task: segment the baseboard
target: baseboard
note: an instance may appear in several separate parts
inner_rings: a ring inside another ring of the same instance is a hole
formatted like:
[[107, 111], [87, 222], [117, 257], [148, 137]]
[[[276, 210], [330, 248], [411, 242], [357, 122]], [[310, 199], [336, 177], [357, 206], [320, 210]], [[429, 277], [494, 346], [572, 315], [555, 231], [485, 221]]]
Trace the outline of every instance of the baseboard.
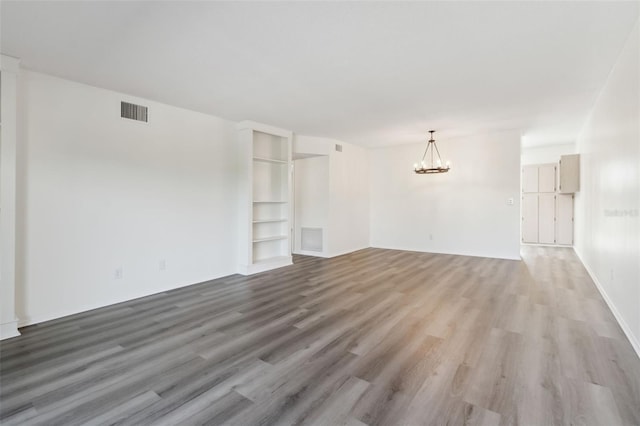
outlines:
[[365, 249], [370, 248], [369, 246], [362, 246], [364, 247], [355, 248], [333, 253], [326, 253], [306, 251], [299, 250], [293, 253], [296, 254], [315, 257], [326, 258], [332, 258], [336, 257], [341, 256]]
[[6, 323], [0, 324], [0, 340], [8, 339], [14, 337], [20, 336], [20, 332], [18, 330], [18, 321], [14, 320]]
[[122, 299], [111, 301], [106, 303], [87, 305], [79, 308], [75, 308], [48, 314], [32, 316], [23, 316], [17, 319], [17, 327], [19, 328], [42, 323], [62, 318], [69, 316], [86, 312], [135, 300], [163, 293], [180, 288], [186, 287], [199, 284], [227, 276], [232, 275], [232, 274], [221, 275], [196, 282], [181, 283], [169, 286], [163, 289], [159, 289], [150, 293], [145, 292]]
[[315, 252], [311, 251], [297, 250], [299, 251], [294, 251], [293, 254], [307, 256], [317, 257], [324, 258], [330, 257], [326, 254], [322, 252]]
[[383, 249], [405, 251], [423, 253], [435, 254], [454, 255], [459, 256], [478, 257], [507, 260], [522, 260], [520, 256], [519, 251], [517, 256], [501, 256], [482, 254], [463, 253], [457, 252], [435, 251], [425, 250], [413, 248], [407, 248], [394, 246], [390, 246], [372, 245], [371, 248], [378, 248]]
[[288, 266], [293, 264], [292, 260], [292, 256], [282, 256], [271, 259], [265, 261], [261, 261], [250, 265], [240, 265], [238, 269], [238, 273], [245, 276], [268, 271], [270, 270]]
[[332, 258], [352, 253], [369, 248], [372, 248], [369, 246], [365, 246], [367, 247], [363, 247], [351, 249], [346, 250], [333, 253], [329, 253], [326, 258]]
[[564, 248], [573, 248], [573, 245], [569, 244], [552, 244], [532, 243], [524, 243], [524, 242], [520, 244], [524, 246], [543, 247]]
[[639, 358], [640, 358], [640, 343], [638, 340], [633, 334], [630, 328], [622, 316], [617, 309], [599, 281], [596, 275], [585, 261], [584, 258], [577, 248], [573, 246], [574, 251], [592, 280], [623, 331]]

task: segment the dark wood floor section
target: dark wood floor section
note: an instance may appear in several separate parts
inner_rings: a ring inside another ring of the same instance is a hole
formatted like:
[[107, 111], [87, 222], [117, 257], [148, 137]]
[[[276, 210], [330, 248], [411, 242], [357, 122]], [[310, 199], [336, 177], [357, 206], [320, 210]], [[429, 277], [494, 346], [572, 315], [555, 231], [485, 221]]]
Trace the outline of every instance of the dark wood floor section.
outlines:
[[640, 424], [640, 362], [579, 261], [571, 249], [523, 247], [524, 262], [374, 249], [369, 249], [332, 259], [297, 257], [293, 266], [249, 277], [232, 276], [21, 329], [24, 335], [1, 343], [0, 421], [3, 425], [22, 424], [64, 425], [229, 424], [237, 425], [298, 424], [340, 425], [589, 424], [599, 425]]

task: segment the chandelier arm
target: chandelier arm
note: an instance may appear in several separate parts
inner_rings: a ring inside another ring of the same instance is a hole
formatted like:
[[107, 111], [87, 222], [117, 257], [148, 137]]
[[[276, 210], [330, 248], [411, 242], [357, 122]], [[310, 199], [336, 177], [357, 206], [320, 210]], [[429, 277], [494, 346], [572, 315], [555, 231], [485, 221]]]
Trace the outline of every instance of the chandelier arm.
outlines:
[[425, 158], [428, 151], [429, 145], [428, 143], [427, 146], [423, 155], [422, 160], [423, 162]]
[[441, 159], [439, 151], [436, 144], [434, 143], [435, 148], [438, 156], [438, 158], [440, 161], [441, 165], [440, 168], [442, 165], [442, 159]]

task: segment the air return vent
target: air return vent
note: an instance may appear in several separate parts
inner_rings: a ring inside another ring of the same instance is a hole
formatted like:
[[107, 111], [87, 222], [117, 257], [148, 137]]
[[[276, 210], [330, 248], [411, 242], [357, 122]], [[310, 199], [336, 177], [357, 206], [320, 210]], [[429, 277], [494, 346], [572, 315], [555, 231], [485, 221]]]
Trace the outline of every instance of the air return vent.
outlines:
[[148, 108], [144, 106], [129, 103], [125, 102], [121, 102], [121, 117], [138, 121], [148, 122]]

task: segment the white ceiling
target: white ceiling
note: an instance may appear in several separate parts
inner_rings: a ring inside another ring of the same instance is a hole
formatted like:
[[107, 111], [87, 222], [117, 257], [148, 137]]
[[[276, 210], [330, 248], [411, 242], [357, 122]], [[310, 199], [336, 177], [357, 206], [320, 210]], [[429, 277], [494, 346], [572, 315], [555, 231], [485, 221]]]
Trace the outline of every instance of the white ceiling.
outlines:
[[283, 127], [303, 134], [330, 137], [371, 147], [424, 140], [428, 129], [436, 128], [440, 139], [503, 129], [520, 129], [526, 147], [574, 140], [638, 16], [638, 2], [322, 2], [278, 3], [166, 2], [18, 2], [1, 1], [1, 53], [21, 58], [24, 67], [69, 79], [235, 120], [249, 119]]

